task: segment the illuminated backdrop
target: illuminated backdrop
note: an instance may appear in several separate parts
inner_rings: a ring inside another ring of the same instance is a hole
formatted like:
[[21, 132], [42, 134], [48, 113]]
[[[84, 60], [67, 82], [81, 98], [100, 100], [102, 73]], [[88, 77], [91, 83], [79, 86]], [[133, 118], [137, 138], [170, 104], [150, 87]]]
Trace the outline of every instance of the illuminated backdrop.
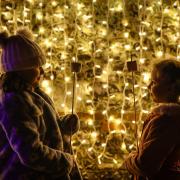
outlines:
[[[75, 61], [82, 64], [81, 72], [77, 73], [76, 80], [75, 111], [79, 115], [81, 122], [81, 128], [78, 134], [73, 137], [72, 142], [75, 156], [83, 173], [84, 179], [106, 179], [110, 178], [117, 179], [129, 179], [128, 173], [120, 168], [126, 155], [131, 151], [136, 148], [136, 124], [138, 128], [137, 132], [139, 137], [143, 120], [152, 105], [148, 92], [147, 87], [150, 77], [150, 65], [155, 59], [164, 57], [170, 55], [175, 57], [180, 61], [180, 2], [175, 0], [168, 1], [158, 0], [48, 0], [0, 0], [0, 30], [7, 29], [13, 34], [19, 26], [26, 26], [32, 29], [36, 40], [41, 46], [46, 53], [47, 63], [44, 68], [46, 73], [45, 77], [41, 84], [44, 89], [54, 100], [58, 110], [62, 115], [71, 112], [73, 74], [70, 67], [71, 62]], [[132, 78], [132, 73], [127, 70], [126, 63], [131, 58], [137, 61], [138, 71], [134, 73], [134, 81]], [[134, 100], [132, 88], [134, 82], [137, 119], [134, 118]]]

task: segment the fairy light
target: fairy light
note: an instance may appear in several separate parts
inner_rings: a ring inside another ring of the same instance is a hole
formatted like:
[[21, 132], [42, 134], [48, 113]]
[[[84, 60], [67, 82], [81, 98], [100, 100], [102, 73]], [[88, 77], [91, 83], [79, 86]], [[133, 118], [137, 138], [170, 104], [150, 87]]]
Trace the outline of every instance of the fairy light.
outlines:
[[42, 20], [43, 18], [42, 12], [37, 12], [36, 17], [38, 20]]
[[157, 55], [155, 56], [159, 58], [163, 56], [163, 51], [159, 50], [160, 51], [156, 51], [155, 55]]
[[127, 38], [129, 37], [129, 32], [124, 32], [124, 37]]

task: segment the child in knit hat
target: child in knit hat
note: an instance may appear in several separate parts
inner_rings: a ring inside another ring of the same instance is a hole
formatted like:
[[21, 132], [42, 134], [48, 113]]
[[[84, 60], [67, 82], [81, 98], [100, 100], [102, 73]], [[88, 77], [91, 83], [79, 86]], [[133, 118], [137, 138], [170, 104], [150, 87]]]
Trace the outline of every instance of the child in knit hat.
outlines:
[[0, 34], [0, 44], [2, 48], [2, 53], [1, 57], [0, 68], [3, 73], [1, 80], [0, 107], [0, 179], [3, 180], [71, 180], [81, 180], [82, 178], [77, 166], [77, 164], [71, 153], [71, 147], [68, 141], [71, 135], [75, 133], [79, 128], [79, 120], [77, 115], [67, 115], [61, 118], [56, 111], [52, 100], [38, 86], [39, 81], [43, 71], [42, 66], [46, 62], [45, 57], [39, 45], [33, 41], [31, 32], [26, 29], [20, 29], [16, 35], [10, 36], [5, 32]]

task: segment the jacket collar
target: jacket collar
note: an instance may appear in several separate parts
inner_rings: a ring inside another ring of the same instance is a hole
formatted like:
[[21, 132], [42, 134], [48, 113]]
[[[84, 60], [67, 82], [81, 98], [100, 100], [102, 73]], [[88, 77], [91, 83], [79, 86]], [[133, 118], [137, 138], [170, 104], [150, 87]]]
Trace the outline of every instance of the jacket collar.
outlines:
[[160, 104], [154, 108], [153, 107], [152, 112], [156, 114], [160, 114], [160, 115], [162, 114], [173, 115], [177, 116], [175, 115], [180, 115], [180, 104], [176, 103], [162, 103]]

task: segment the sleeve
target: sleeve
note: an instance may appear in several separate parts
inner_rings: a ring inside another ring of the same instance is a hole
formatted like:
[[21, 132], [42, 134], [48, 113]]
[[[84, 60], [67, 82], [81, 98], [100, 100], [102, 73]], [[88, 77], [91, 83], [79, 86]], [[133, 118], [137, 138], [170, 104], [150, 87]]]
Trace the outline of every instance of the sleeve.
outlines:
[[70, 172], [73, 166], [74, 161], [73, 158], [70, 154], [57, 150], [51, 148], [46, 145], [41, 141], [39, 136], [37, 124], [28, 111], [27, 104], [18, 96], [16, 95], [9, 98], [6, 103], [4, 107], [5, 113], [4, 117], [1, 123], [5, 132], [9, 142], [12, 148], [17, 154], [22, 164], [40, 172], [52, 173], [56, 174], [63, 175]]
[[69, 115], [62, 116], [58, 118], [58, 123], [60, 127], [63, 134], [66, 135], [72, 135], [74, 134], [79, 130], [80, 126], [80, 122], [78, 116], [75, 114], [67, 114]]
[[125, 164], [129, 172], [133, 173], [135, 175], [147, 177], [152, 177], [157, 174], [159, 170], [160, 170], [168, 156], [173, 150], [177, 142], [178, 132], [178, 130], [175, 125], [172, 119], [173, 118], [168, 117], [164, 115], [160, 115], [162, 116], [157, 116], [147, 124], [142, 134], [142, 138], [141, 142], [139, 146], [139, 151], [137, 152], [132, 152], [125, 161]]

